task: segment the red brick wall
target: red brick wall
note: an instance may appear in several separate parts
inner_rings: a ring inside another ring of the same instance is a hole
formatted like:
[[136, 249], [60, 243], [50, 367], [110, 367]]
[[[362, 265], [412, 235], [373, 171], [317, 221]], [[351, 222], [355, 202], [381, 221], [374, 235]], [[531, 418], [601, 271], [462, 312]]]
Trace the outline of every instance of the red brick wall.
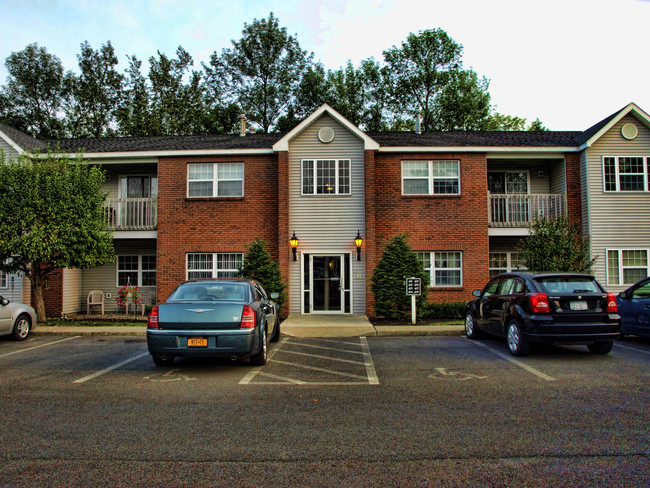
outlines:
[[[43, 294], [45, 310], [47, 317], [54, 317], [58, 318], [62, 316], [63, 294], [63, 269], [57, 268], [47, 275], [47, 287], [43, 289]], [[31, 303], [35, 308], [36, 301], [34, 292], [32, 286], [31, 297]], [[31, 282], [25, 280], [26, 284]]]
[[[291, 251], [289, 243], [290, 236], [289, 223], [289, 155], [288, 151], [283, 151], [278, 153], [277, 171], [278, 207], [277, 205], [278, 219], [278, 239], [277, 244], [279, 252], [279, 262], [282, 279], [287, 286], [286, 292], [288, 297], [290, 285], [291, 287], [289, 270], [290, 262], [290, 255]], [[287, 317], [291, 310], [288, 298], [280, 312], [281, 317]]]
[[[379, 260], [384, 246], [391, 237], [404, 231], [410, 235], [408, 242], [414, 251], [462, 251], [463, 288], [429, 288], [429, 301], [436, 303], [448, 301], [464, 301], [471, 298], [471, 291], [483, 287], [489, 276], [488, 265], [489, 243], [488, 232], [486, 154], [462, 153], [439, 154], [411, 153], [396, 154], [376, 153], [375, 158], [374, 179], [375, 237], [375, 262]], [[402, 196], [401, 183], [401, 160], [429, 160], [451, 159], [460, 161], [461, 195], [427, 196]]]
[[565, 153], [566, 171], [567, 198], [568, 210], [568, 219], [571, 224], [577, 224], [578, 228], [582, 231], [582, 213], [581, 190], [580, 167], [580, 155], [577, 153]]
[[[160, 158], [158, 169], [159, 186], [157, 266], [158, 270], [157, 301], [164, 301], [179, 282], [186, 278], [186, 253], [245, 252], [248, 245], [257, 237], [268, 242], [270, 254], [278, 256], [278, 171], [276, 155], [258, 156], [171, 158]], [[187, 164], [197, 162], [238, 162], [244, 161], [244, 198], [187, 198]]]

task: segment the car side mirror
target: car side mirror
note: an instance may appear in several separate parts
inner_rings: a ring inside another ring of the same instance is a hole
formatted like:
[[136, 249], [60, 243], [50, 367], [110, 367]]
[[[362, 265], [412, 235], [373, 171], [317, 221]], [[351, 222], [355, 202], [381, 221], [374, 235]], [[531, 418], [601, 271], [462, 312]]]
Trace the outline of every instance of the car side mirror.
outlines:
[[272, 292], [270, 295], [271, 298], [275, 300], [279, 297], [279, 293], [277, 292]]
[[628, 297], [626, 292], [624, 291], [623, 291], [619, 293], [619, 297], [623, 299], [627, 299]]
[[11, 302], [8, 299], [4, 298], [0, 302], [2, 306], [5, 306], [9, 304]]
[[476, 297], [480, 297], [481, 295], [481, 290], [474, 290], [472, 293], [472, 295]]

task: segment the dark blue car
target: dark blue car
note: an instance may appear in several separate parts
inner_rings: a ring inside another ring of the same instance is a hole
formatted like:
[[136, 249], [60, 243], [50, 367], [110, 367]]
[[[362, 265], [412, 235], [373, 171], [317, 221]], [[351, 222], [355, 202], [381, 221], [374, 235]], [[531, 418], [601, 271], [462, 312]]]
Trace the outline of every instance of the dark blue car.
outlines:
[[619, 314], [622, 318], [621, 331], [623, 335], [630, 334], [646, 337], [650, 337], [650, 277], [647, 277], [620, 293], [617, 297], [618, 310]]

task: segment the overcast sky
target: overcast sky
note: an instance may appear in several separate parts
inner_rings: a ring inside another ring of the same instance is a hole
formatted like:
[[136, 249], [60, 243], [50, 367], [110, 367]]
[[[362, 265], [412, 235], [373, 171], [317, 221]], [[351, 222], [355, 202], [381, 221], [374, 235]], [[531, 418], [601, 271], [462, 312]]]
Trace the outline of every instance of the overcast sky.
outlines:
[[290, 34], [296, 34], [301, 47], [310, 52], [329, 69], [337, 69], [351, 60], [356, 67], [361, 60], [372, 57], [381, 62], [383, 51], [404, 41], [409, 33], [440, 27], [464, 48], [463, 64], [489, 79], [492, 102], [498, 112], [527, 118], [529, 122], [539, 118], [551, 130], [584, 130], [632, 101], [650, 113], [650, 0], [265, 0], [0, 0], [0, 84], [5, 84], [7, 76], [4, 61], [11, 52], [20, 51], [28, 44], [37, 43], [60, 58], [65, 69], [77, 71], [77, 56], [82, 42], [87, 40], [95, 50], [110, 39], [120, 60], [119, 70], [127, 69], [127, 55], [133, 54], [145, 61], [158, 50], [172, 57], [180, 44], [193, 56], [196, 70], [214, 52], [231, 46], [231, 41], [240, 39], [244, 23], [268, 17], [271, 10]]

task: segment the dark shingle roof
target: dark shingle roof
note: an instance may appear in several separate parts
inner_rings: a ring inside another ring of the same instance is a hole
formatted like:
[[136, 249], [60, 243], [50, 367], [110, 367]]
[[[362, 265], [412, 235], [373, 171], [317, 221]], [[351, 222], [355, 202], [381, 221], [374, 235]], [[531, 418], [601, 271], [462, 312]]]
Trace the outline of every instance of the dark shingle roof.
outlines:
[[30, 150], [39, 149], [43, 150], [47, 148], [47, 143], [37, 139], [25, 133], [15, 129], [5, 124], [0, 122], [0, 130], [5, 134], [24, 150]]
[[466, 147], [554, 147], [576, 146], [575, 138], [582, 132], [570, 131], [549, 131], [539, 132], [517, 131], [442, 131], [440, 132], [430, 132], [419, 134], [412, 132], [368, 132], [367, 134], [382, 146], [393, 146]]

